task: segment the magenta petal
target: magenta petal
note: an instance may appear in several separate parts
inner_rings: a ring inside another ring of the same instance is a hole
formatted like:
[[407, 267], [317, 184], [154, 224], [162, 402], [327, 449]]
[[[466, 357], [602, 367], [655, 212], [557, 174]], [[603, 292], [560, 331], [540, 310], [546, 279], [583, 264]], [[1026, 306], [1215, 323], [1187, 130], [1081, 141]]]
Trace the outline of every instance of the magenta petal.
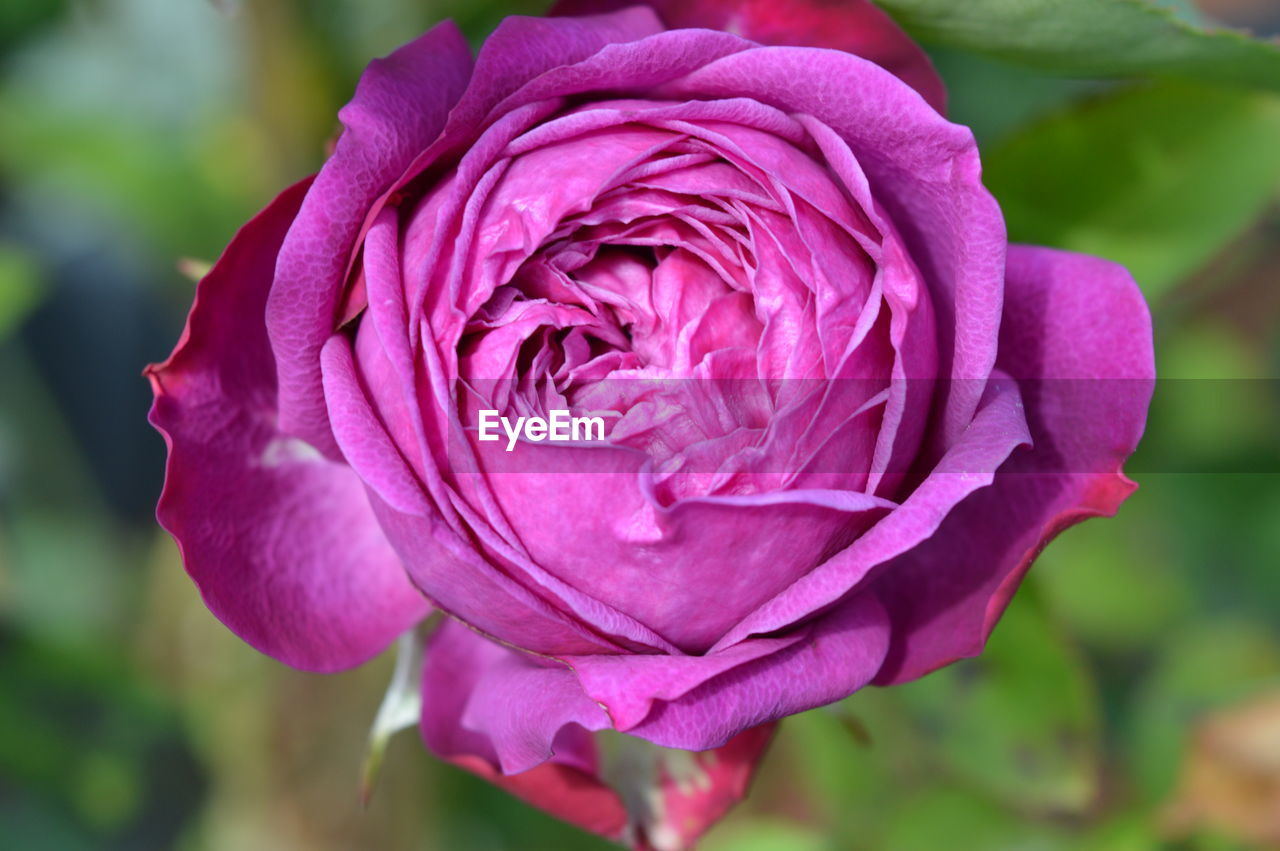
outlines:
[[310, 184], [308, 180], [288, 190], [238, 234], [214, 268], [199, 284], [196, 302], [178, 346], [166, 362], [147, 370], [156, 397], [150, 420], [165, 436], [170, 451], [165, 487], [157, 512], [159, 521], [177, 540], [187, 569], [199, 587], [209, 608], [238, 635], [261, 651], [297, 668], [330, 671], [360, 664], [425, 614], [429, 606], [408, 581], [396, 556], [384, 540], [358, 479], [347, 466], [323, 460], [311, 447], [280, 432], [276, 425], [276, 371], [262, 318], [278, 250]]
[[870, 61], [839, 51], [769, 46], [742, 51], [718, 59], [659, 89], [654, 94], [675, 97], [750, 97], [788, 112], [807, 114], [837, 132], [863, 166], [874, 197], [883, 204], [929, 288], [939, 339], [939, 366], [926, 377], [964, 379], [946, 385], [949, 394], [941, 415], [939, 452], [957, 441], [972, 419], [983, 395], [982, 383], [994, 365], [1001, 310], [1006, 233], [1001, 210], [981, 182], [981, 164], [971, 130], [946, 121], [900, 81]]
[[1032, 247], [1013, 246], [1009, 255], [1005, 320], [1001, 332], [1000, 366], [1021, 380], [1034, 447], [1018, 451], [999, 472], [992, 486], [972, 495], [954, 511], [929, 541], [887, 566], [876, 586], [893, 619], [895, 642], [878, 683], [908, 681], [956, 659], [978, 654], [1037, 553], [1060, 531], [1088, 517], [1113, 514], [1136, 487], [1122, 474], [1122, 464], [1141, 438], [1155, 373], [1150, 318], [1140, 292], [1125, 268], [1096, 258]]
[[[946, 113], [946, 90], [926, 53], [884, 12], [868, 0], [843, 0], [836, 2], [817, 0], [646, 0], [672, 28], [694, 27], [729, 30], [761, 44], [819, 47], [843, 50], [872, 61], [893, 73], [917, 91], [940, 113]], [[597, 13], [633, 5], [633, 0], [559, 0], [551, 14], [576, 15]]]
[[[1155, 375], [1151, 317], [1141, 291], [1125, 267], [1101, 258], [1035, 246], [1009, 245], [1006, 272], [1006, 300], [997, 367], [1016, 379], [1085, 380], [1116, 381], [1148, 390]], [[1139, 399], [1145, 407], [1129, 411], [1122, 421], [1096, 424], [1099, 435], [1108, 434], [1106, 450], [1120, 461], [1132, 451], [1144, 428], [1146, 399]]]
[[652, 11], [641, 4], [625, 4], [613, 13], [574, 19], [551, 19], [536, 17], [514, 16], [504, 19], [486, 39], [477, 57], [474, 76], [455, 114], [450, 116], [447, 133], [455, 130], [474, 131], [476, 122], [483, 118], [508, 96], [546, 72], [586, 60], [610, 44], [633, 42], [661, 32], [663, 27]]
[[[627, 824], [627, 811], [618, 795], [600, 781], [595, 749], [587, 732], [575, 727], [552, 743], [554, 752], [550, 759], [522, 773], [508, 776], [500, 768], [497, 748], [486, 732], [469, 729], [463, 725], [463, 716], [488, 668], [517, 652], [488, 641], [455, 622], [446, 622], [429, 640], [423, 667], [422, 690], [423, 704], [420, 727], [424, 742], [434, 753], [478, 775], [559, 818], [615, 840], [622, 836]], [[524, 709], [514, 706], [518, 718]]]
[[998, 374], [987, 385], [984, 401], [969, 429], [909, 497], [852, 544], [817, 567], [747, 617], [718, 642], [712, 653], [752, 635], [768, 634], [787, 627], [841, 599], [873, 573], [884, 570], [887, 563], [937, 534], [937, 530], [958, 504], [993, 481], [997, 471], [1015, 449], [1031, 441], [1016, 382]]
[[379, 205], [374, 203], [394, 185], [416, 156], [435, 139], [469, 78], [472, 64], [470, 49], [454, 24], [445, 22], [381, 60], [374, 61], [362, 77], [353, 100], [339, 113], [345, 129], [333, 154], [318, 175], [280, 251], [277, 271], [267, 308], [267, 323], [279, 373], [281, 429], [314, 445], [330, 457], [339, 457], [329, 425], [322, 384], [319, 352], [339, 321], [341, 299], [359, 237]]
[[630, 730], [645, 720], [658, 702], [668, 702], [678, 700], [704, 683], [729, 671], [786, 649], [807, 637], [803, 632], [795, 632], [782, 637], [751, 639], [716, 653], [703, 656], [677, 656], [661, 654], [563, 657], [577, 674], [584, 690], [595, 700], [607, 709], [615, 727], [622, 731]]
[[432, 511], [420, 483], [373, 410], [365, 390], [361, 387], [350, 341], [342, 335], [334, 335], [322, 349], [321, 358], [324, 383], [334, 435], [347, 461], [359, 475], [362, 481], [390, 505], [402, 513], [425, 515]]
[[384, 502], [374, 493], [371, 502], [382, 526], [417, 586], [423, 588], [439, 609], [462, 618], [475, 629], [538, 653], [619, 653], [619, 646], [541, 598], [489, 562], [471, 541], [461, 538], [436, 514], [426, 516], [400, 513]]
[[[802, 640], [715, 676], [672, 701], [657, 703], [646, 719], [628, 730], [632, 734], [666, 747], [701, 750], [719, 747], [743, 730], [847, 697], [869, 682], [879, 671], [889, 645], [889, 624], [884, 609], [873, 594], [859, 594], [838, 605], [805, 630]], [[672, 660], [673, 669], [686, 664], [683, 660]], [[628, 671], [619, 666], [616, 674], [626, 678]], [[637, 666], [637, 674], [645, 673], [643, 666]]]
[[[854, 521], [870, 522], [876, 512], [890, 505], [861, 494], [794, 491], [682, 501], [669, 510], [655, 508], [635, 482], [633, 453], [529, 445], [509, 454], [497, 449], [490, 457], [506, 465], [488, 479], [505, 516], [510, 517], [534, 561], [568, 585], [633, 618], [687, 652], [702, 652], [718, 641], [748, 611], [763, 604], [797, 578], [800, 571], [818, 561], [838, 531]], [[536, 464], [575, 451], [572, 472], [540, 475], [516, 472], [521, 461]], [[607, 463], [617, 463], [618, 472], [604, 472]], [[585, 517], [579, 506], [594, 507]], [[593, 626], [605, 630], [606, 624], [593, 620]]]
[[504, 774], [520, 773], [549, 759], [560, 749], [559, 762], [589, 763], [590, 757], [574, 731], [607, 729], [611, 723], [603, 710], [585, 694], [572, 671], [562, 664], [511, 650], [481, 636], [457, 621], [445, 621], [429, 641], [425, 663], [423, 725], [430, 747], [443, 754], [471, 753], [495, 759]]
[[397, 187], [405, 185], [446, 153], [471, 145], [486, 129], [527, 105], [554, 94], [529, 97], [516, 104], [510, 102], [513, 94], [557, 69], [586, 61], [609, 45], [636, 41], [662, 31], [661, 23], [650, 9], [640, 5], [611, 14], [577, 19], [552, 19], [518, 16], [506, 17], [484, 42], [476, 59], [473, 73], [467, 87], [450, 113], [439, 139], [416, 155]]
[[644, 792], [644, 804], [629, 814], [613, 784], [619, 781], [618, 764], [607, 770], [590, 729], [604, 729], [608, 720], [600, 708], [586, 697], [570, 671], [562, 667], [542, 667], [536, 659], [484, 639], [461, 624], [449, 621], [429, 640], [423, 671], [423, 707], [420, 731], [432, 751], [557, 817], [637, 849], [686, 849], [746, 794], [750, 780], [772, 736], [772, 723], [743, 731], [716, 750], [692, 755], [686, 772], [674, 777], [661, 762], [651, 776], [642, 764], [630, 767], [628, 799]]

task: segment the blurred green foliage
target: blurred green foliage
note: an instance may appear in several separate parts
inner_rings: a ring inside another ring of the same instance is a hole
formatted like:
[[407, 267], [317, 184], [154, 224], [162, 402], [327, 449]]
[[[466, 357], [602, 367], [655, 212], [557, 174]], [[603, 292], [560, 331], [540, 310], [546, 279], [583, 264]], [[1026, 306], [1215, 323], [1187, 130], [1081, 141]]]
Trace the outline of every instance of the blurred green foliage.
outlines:
[[1195, 26], [1200, 19], [1191, 3], [1140, 0], [968, 0], [962, 4], [944, 0], [882, 0], [878, 2], [918, 38], [1018, 62], [1026, 66], [1065, 75], [1104, 77], [1155, 74], [1280, 91], [1280, 47], [1231, 30]]
[[[407, 733], [391, 741], [379, 790], [366, 812], [357, 803], [364, 737], [392, 668], [390, 658], [337, 677], [304, 676], [258, 656], [209, 617], [149, 513], [162, 475], [163, 447], [142, 421], [149, 396], [137, 370], [168, 353], [192, 294], [178, 261], [213, 259], [237, 227], [282, 186], [316, 169], [361, 67], [444, 16], [455, 16], [475, 43], [503, 14], [540, 11], [541, 3], [406, 0], [8, 0], [0, 6], [0, 777], [0, 845], [24, 848], [257, 848], [594, 849], [605, 844], [548, 818], [465, 773], [428, 758]], [[1138, 459], [1140, 490], [1113, 522], [1091, 521], [1049, 547], [982, 656], [901, 688], [868, 691], [785, 723], [750, 800], [706, 840], [710, 851], [817, 851], [821, 849], [1209, 849], [1249, 847], [1249, 825], [1212, 795], [1225, 773], [1198, 733], [1207, 719], [1280, 688], [1280, 478], [1273, 474], [1163, 473]], [[1280, 108], [1276, 48], [1193, 32], [1134, 3], [961, 3], [885, 2], [927, 37], [951, 91], [952, 118], [974, 127], [1014, 238], [1100, 253], [1130, 265], [1152, 301], [1162, 376], [1205, 382], [1206, 394], [1158, 391], [1144, 454], [1184, 460], [1188, 469], [1246, 471], [1280, 457]], [[1122, 79], [1150, 73], [1189, 82]]]
[[1257, 220], [1280, 183], [1280, 98], [1200, 86], [1165, 84], [1126, 89], [1099, 96], [1034, 123], [992, 148], [984, 159], [986, 182], [1004, 207], [1012, 240], [1065, 248], [1106, 257], [1125, 264], [1153, 298], [1159, 296], [1209, 260], [1227, 242]]

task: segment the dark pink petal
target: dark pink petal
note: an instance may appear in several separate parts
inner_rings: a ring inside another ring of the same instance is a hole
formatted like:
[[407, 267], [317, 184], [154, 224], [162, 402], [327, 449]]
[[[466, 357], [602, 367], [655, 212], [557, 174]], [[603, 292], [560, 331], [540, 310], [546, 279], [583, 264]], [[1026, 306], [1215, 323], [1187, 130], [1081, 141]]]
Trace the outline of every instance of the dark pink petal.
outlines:
[[938, 416], [937, 454], [956, 442], [973, 418], [983, 394], [983, 382], [994, 365], [1001, 311], [1006, 233], [1001, 210], [981, 182], [981, 163], [970, 129], [947, 122], [894, 77], [872, 63], [843, 52], [771, 46], [738, 52], [714, 61], [674, 82], [657, 87], [653, 96], [690, 97], [748, 97], [791, 113], [808, 114], [834, 131], [846, 143], [865, 173], [873, 197], [882, 204], [926, 282], [939, 334], [938, 366], [927, 377], [963, 379], [944, 385], [948, 395]]
[[[658, 506], [637, 483], [642, 456], [619, 448], [575, 450], [564, 446], [521, 444], [510, 454], [496, 444], [483, 444], [488, 488], [516, 529], [533, 562], [581, 593], [633, 618], [687, 652], [704, 652], [747, 612], [762, 604], [795, 580], [799, 571], [816, 563], [841, 529], [868, 526], [892, 504], [855, 492], [790, 491], [682, 500], [669, 508]], [[416, 561], [405, 558], [416, 578]]]
[[[776, 111], [808, 111], [843, 138], [864, 169], [870, 195], [887, 199], [885, 216], [897, 223], [907, 250], [889, 260], [900, 271], [885, 281], [887, 299], [924, 302], [908, 291], [919, 279], [931, 282], [930, 305], [939, 331], [943, 377], [969, 379], [944, 385], [953, 391], [939, 414], [942, 449], [955, 445], [970, 426], [995, 356], [1003, 284], [1004, 226], [997, 205], [982, 186], [976, 148], [969, 130], [947, 123], [895, 77], [868, 61], [841, 52], [795, 48], [750, 48], [727, 34], [678, 29], [631, 43], [612, 44], [584, 62], [548, 71], [507, 97], [497, 112], [595, 91], [624, 92], [639, 84], [658, 86], [657, 94], [682, 99], [753, 98], [773, 106], [748, 112], [774, 124]], [[517, 475], [492, 484], [502, 512], [527, 546], [531, 557], [562, 581], [627, 614], [684, 648], [702, 650], [750, 607], [761, 604], [795, 578], [797, 571], [773, 573], [779, 584], [766, 589], [726, 556], [689, 558], [701, 570], [702, 586], [723, 595], [728, 582], [750, 586], [735, 604], [687, 618], [650, 594], [633, 607], [624, 594], [636, 581], [614, 581], [597, 569], [599, 563], [619, 564], [606, 551], [613, 536], [582, 528], [572, 533], [584, 544], [566, 548], [563, 536], [549, 534], [563, 523], [541, 524], [543, 517], [566, 518], [561, 506], [571, 503], [569, 476], [559, 477], [555, 500]], [[1005, 441], [970, 472], [989, 475], [1025, 434], [1015, 406], [1002, 404], [1008, 416], [990, 425]], [[802, 513], [825, 514], [819, 506], [788, 506], [768, 513], [786, 517], [767, 532], [768, 545], [754, 548], [768, 562], [770, 549], [795, 540], [787, 522]], [[594, 516], [648, 517], [636, 494], [613, 488], [602, 497], [599, 477], [588, 503], [624, 505], [617, 513], [601, 511]], [[842, 587], [828, 586], [815, 607], [790, 609], [788, 624], [843, 596], [876, 562], [860, 563]], [[409, 235], [414, 257], [433, 257], [450, 244], [463, 244], [454, 226], [431, 228], [431, 248]], [[450, 298], [442, 311], [471, 296], [461, 262], [432, 289]], [[930, 505], [949, 506], [979, 485], [976, 477], [926, 497]], [[903, 551], [891, 541], [905, 542], [907, 534], [860, 554], [887, 559]], [[823, 540], [814, 553], [790, 553], [787, 559], [806, 571], [826, 548]], [[654, 523], [641, 523], [626, 531], [631, 543], [639, 534], [662, 537]], [[764, 513], [755, 508], [738, 512], [739, 522], [765, 537], [751, 515]], [[453, 221], [473, 193], [461, 192], [444, 220]], [[932, 512], [914, 527], [923, 537], [940, 518]], [[463, 182], [476, 186], [484, 172], [478, 163]], [[407, 280], [425, 280], [411, 259]], [[522, 133], [537, 134], [523, 126], [501, 142], [504, 147]], [[666, 559], [654, 561], [674, 574], [681, 565]], [[723, 507], [698, 507], [688, 515], [722, 512]], [[906, 365], [935, 375], [933, 362]], [[920, 268], [918, 277], [903, 257], [909, 254]], [[467, 235], [466, 250], [474, 246], [474, 235]], [[487, 162], [501, 156], [496, 145]], [[545, 524], [545, 540], [536, 536]]]
[[460, 529], [450, 527], [426, 492], [443, 488], [438, 472], [406, 459], [417, 443], [412, 416], [395, 366], [378, 333], [382, 311], [392, 312], [397, 290], [387, 288], [387, 275], [398, 277], [395, 268], [386, 262], [394, 250], [394, 229], [383, 226], [391, 220], [382, 218], [370, 232], [363, 254], [373, 301], [356, 334], [355, 350], [345, 335], [334, 335], [322, 350], [325, 391], [335, 435], [346, 458], [372, 492], [389, 540], [399, 551], [409, 576], [425, 588], [439, 608], [467, 619], [477, 627], [535, 650], [573, 646], [599, 652], [615, 648], [520, 586], [487, 561]]
[[[767, 724], [742, 732], [715, 751], [688, 755], [679, 772], [669, 762], [658, 762], [651, 777], [642, 766], [634, 766], [625, 778], [605, 766], [606, 756], [587, 728], [607, 727], [607, 716], [580, 690], [571, 671], [490, 642], [458, 623], [446, 622], [429, 641], [424, 667], [422, 729], [424, 740], [434, 752], [559, 818], [637, 849], [686, 849], [745, 794], [752, 775], [771, 738], [773, 725]], [[640, 792], [645, 798], [644, 812], [628, 812], [623, 802]], [[629, 786], [623, 796], [611, 783]], [[617, 746], [651, 748], [642, 742]]]
[[[884, 609], [873, 594], [858, 594], [839, 604], [805, 630], [800, 642], [717, 675], [672, 701], [659, 703], [644, 721], [629, 729], [629, 733], [666, 747], [700, 750], [720, 747], [743, 730], [842, 699], [868, 684], [880, 669], [889, 645], [889, 623]], [[618, 673], [625, 677], [628, 672], [619, 668]], [[715, 654], [700, 658], [713, 659]]]
[[1017, 384], [1010, 379], [998, 376], [987, 384], [984, 400], [970, 427], [931, 472], [927, 479], [901, 504], [848, 547], [827, 560], [746, 617], [716, 644], [712, 654], [752, 635], [769, 634], [792, 625], [838, 601], [884, 565], [937, 533], [939, 527], [960, 502], [992, 482], [998, 469], [1016, 448], [1030, 441]]
[[[940, 113], [946, 113], [946, 90], [927, 55], [890, 17], [868, 0], [679, 0], [646, 0], [672, 28], [694, 27], [726, 30], [763, 44], [818, 47], [840, 49], [870, 60], [893, 73], [917, 91]], [[594, 14], [635, 5], [631, 0], [562, 0], [553, 7], [552, 14], [565, 15]]]
[[1150, 318], [1143, 297], [1125, 268], [1100, 259], [1039, 248], [1015, 246], [1009, 252], [1006, 308], [998, 364], [1021, 381], [1033, 447], [1020, 450], [1002, 467], [992, 485], [973, 494], [953, 511], [931, 539], [887, 566], [875, 586], [892, 615], [895, 642], [878, 683], [907, 681], [960, 658], [978, 654], [1034, 558], [1058, 532], [1088, 517], [1113, 514], [1136, 486], [1122, 474], [1122, 465], [1142, 435], [1154, 374]]
[[477, 57], [474, 75], [454, 113], [450, 115], [444, 138], [459, 142], [456, 133], [471, 134], [477, 130], [486, 117], [505, 114], [509, 109], [498, 108], [510, 95], [548, 71], [584, 61], [609, 45], [637, 41], [662, 31], [663, 27], [652, 11], [639, 4], [623, 4], [611, 13], [584, 19], [553, 19], [518, 16], [508, 17], [487, 37]]
[[309, 180], [291, 188], [242, 230], [201, 284], [185, 332], [170, 359], [147, 370], [156, 397], [150, 420], [164, 435], [170, 450], [165, 488], [158, 509], [158, 520], [176, 537], [186, 566], [213, 612], [248, 643], [279, 660], [303, 669], [332, 671], [364, 662], [428, 611], [424, 598], [409, 584], [398, 559], [382, 536], [357, 476], [344, 465], [325, 460], [307, 444], [281, 433], [277, 426], [276, 371], [263, 319], [277, 253], [309, 186]]
[[448, 21], [368, 67], [351, 102], [339, 114], [345, 128], [333, 154], [315, 180], [280, 251], [276, 279], [268, 302], [267, 323], [279, 373], [281, 429], [314, 445], [331, 458], [339, 458], [329, 424], [322, 385], [319, 351], [340, 321], [341, 302], [358, 241], [380, 204], [375, 203], [391, 189], [416, 156], [438, 136], [448, 114], [469, 80], [472, 64], [471, 51], [457, 28]]
[[492, 783], [533, 806], [563, 821], [612, 840], [622, 840], [627, 831], [628, 817], [624, 804], [618, 794], [595, 775], [570, 765], [549, 761], [517, 775], [504, 775], [487, 760], [467, 753], [450, 756], [440, 753], [449, 761]]
[[[573, 752], [575, 731], [614, 728], [666, 747], [703, 751], [720, 747], [744, 730], [846, 697], [875, 677], [889, 645], [887, 616], [874, 595], [862, 594], [845, 601], [812, 626], [783, 638], [756, 639], [707, 656], [638, 655], [564, 657], [571, 668], [552, 660], [511, 651], [455, 623], [449, 621], [430, 641], [427, 658], [426, 709], [433, 717], [424, 729], [435, 731], [435, 747], [448, 754], [459, 750], [487, 756], [507, 774], [523, 771], [559, 753], [562, 762]], [[449, 688], [467, 692], [464, 704], [455, 706]], [[460, 719], [458, 729], [442, 721], [439, 713]]]
[[[406, 247], [406, 277], [412, 310], [440, 307], [432, 301], [447, 293], [460, 303], [458, 269], [450, 270], [448, 258], [460, 239], [465, 245], [474, 235], [463, 223], [483, 200], [506, 145], [563, 106], [563, 98], [590, 91], [615, 90], [640, 91], [688, 73], [711, 59], [751, 47], [751, 43], [723, 33], [689, 32], [666, 34], [659, 42], [649, 37], [663, 32], [661, 24], [650, 9], [637, 7], [613, 15], [584, 19], [507, 18], [485, 45], [499, 39], [525, 48], [502, 54], [482, 48], [471, 85], [449, 117], [449, 124], [440, 139], [417, 158], [398, 185], [404, 185], [446, 155], [460, 150], [464, 154], [452, 176], [424, 200], [431, 214], [416, 213], [413, 221], [427, 227], [415, 237], [411, 225]], [[447, 324], [437, 311], [431, 315], [435, 324]], [[436, 293], [423, 292], [429, 282]], [[452, 310], [454, 302], [445, 302], [444, 310]]]
[[446, 621], [429, 640], [424, 669], [424, 728], [435, 733], [427, 742], [449, 756], [461, 749], [492, 758], [505, 774], [517, 774], [558, 755], [559, 759], [590, 768], [594, 760], [580, 732], [606, 729], [611, 725], [607, 714], [584, 693], [572, 671], [559, 662], [515, 651], [480, 636], [460, 622]]
[[694, 842], [746, 795], [758, 765], [771, 741], [776, 724], [765, 724], [740, 733], [720, 748], [691, 755], [696, 769], [706, 778], [698, 782], [691, 782], [685, 777], [674, 777], [665, 771], [661, 777], [662, 821], [650, 828], [648, 833], [660, 835], [639, 837], [638, 849], [651, 848], [655, 851], [692, 848]]
[[461, 538], [438, 517], [399, 513], [374, 494], [370, 499], [387, 537], [401, 557], [411, 578], [440, 609], [466, 619], [475, 629], [536, 652], [621, 653], [619, 644], [546, 601], [493, 565], [470, 541]]
[[[513, 16], [505, 19], [486, 40], [476, 60], [473, 74], [438, 138], [415, 155], [394, 186], [400, 190], [444, 157], [461, 157], [452, 179], [444, 181], [427, 201], [440, 225], [419, 237], [432, 264], [441, 268], [453, 245], [455, 221], [474, 200], [478, 187], [509, 140], [557, 109], [556, 93], [537, 94], [512, 104], [512, 93], [531, 87], [544, 78], [554, 78], [554, 71], [564, 66], [584, 62], [611, 44], [633, 42], [663, 30], [652, 10], [637, 7], [610, 15], [583, 19], [549, 19]], [[411, 299], [417, 309], [422, 294], [416, 288], [428, 282], [413, 262], [420, 253], [408, 246], [406, 263]], [[419, 212], [414, 219], [430, 226]]]
[[[334, 435], [347, 461], [363, 482], [394, 508], [403, 513], [425, 515], [433, 512], [419, 481], [370, 404], [366, 393], [378, 393], [376, 389], [365, 390], [357, 374], [351, 341], [341, 335], [334, 335], [324, 346], [321, 357], [324, 383]], [[374, 358], [375, 351], [366, 346], [361, 363], [370, 362], [364, 372], [386, 380], [386, 370], [373, 370], [381, 363]], [[372, 339], [372, 325], [364, 322], [359, 333], [362, 340]]]
[[429, 640], [423, 671], [423, 705], [420, 728], [426, 745], [435, 753], [499, 785], [552, 815], [613, 839], [621, 836], [627, 824], [627, 814], [619, 797], [599, 781], [595, 749], [581, 734], [562, 737], [553, 759], [520, 774], [509, 776], [502, 772], [495, 745], [485, 733], [465, 728], [462, 719], [487, 668], [517, 654], [472, 632], [459, 623], [447, 621]]
[[640, 724], [651, 714], [657, 704], [677, 701], [708, 681], [731, 671], [788, 649], [810, 637], [805, 630], [798, 630], [783, 636], [748, 640], [716, 653], [703, 656], [677, 656], [662, 654], [563, 657], [578, 675], [582, 688], [607, 710], [614, 727], [622, 731], [628, 731]]

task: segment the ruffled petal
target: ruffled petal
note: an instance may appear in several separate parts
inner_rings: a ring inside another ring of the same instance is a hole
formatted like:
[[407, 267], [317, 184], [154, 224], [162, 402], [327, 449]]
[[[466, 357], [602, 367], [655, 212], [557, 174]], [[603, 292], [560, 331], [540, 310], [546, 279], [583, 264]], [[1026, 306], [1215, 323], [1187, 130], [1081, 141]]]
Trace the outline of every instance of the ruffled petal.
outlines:
[[889, 624], [886, 612], [872, 593], [851, 596], [803, 631], [801, 641], [715, 676], [674, 700], [657, 703], [650, 714], [627, 732], [666, 747], [700, 750], [720, 747], [743, 730], [845, 698], [870, 682], [879, 670], [889, 646]]
[[945, 394], [930, 450], [938, 457], [957, 441], [973, 419], [984, 393], [983, 382], [994, 367], [1000, 321], [1007, 236], [1000, 208], [981, 182], [981, 164], [971, 130], [948, 122], [891, 74], [873, 63], [840, 51], [785, 47], [761, 47], [728, 55], [653, 91], [655, 97], [747, 97], [792, 113], [810, 115], [842, 138], [864, 170], [873, 196], [884, 208], [926, 282], [936, 321], [939, 365], [926, 376], [952, 380], [941, 387]]

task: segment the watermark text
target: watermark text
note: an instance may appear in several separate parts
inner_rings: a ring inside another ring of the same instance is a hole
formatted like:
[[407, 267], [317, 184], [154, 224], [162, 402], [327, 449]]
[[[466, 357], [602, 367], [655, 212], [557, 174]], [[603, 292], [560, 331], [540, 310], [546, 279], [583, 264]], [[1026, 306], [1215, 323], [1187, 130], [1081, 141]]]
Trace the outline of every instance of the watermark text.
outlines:
[[557, 409], [550, 411], [547, 418], [537, 416], [510, 418], [503, 416], [496, 410], [480, 410], [478, 420], [478, 440], [483, 441], [499, 441], [504, 433], [507, 439], [506, 451], [511, 452], [521, 437], [530, 442], [561, 442], [604, 441], [605, 422], [603, 417], [574, 417], [569, 410]]

